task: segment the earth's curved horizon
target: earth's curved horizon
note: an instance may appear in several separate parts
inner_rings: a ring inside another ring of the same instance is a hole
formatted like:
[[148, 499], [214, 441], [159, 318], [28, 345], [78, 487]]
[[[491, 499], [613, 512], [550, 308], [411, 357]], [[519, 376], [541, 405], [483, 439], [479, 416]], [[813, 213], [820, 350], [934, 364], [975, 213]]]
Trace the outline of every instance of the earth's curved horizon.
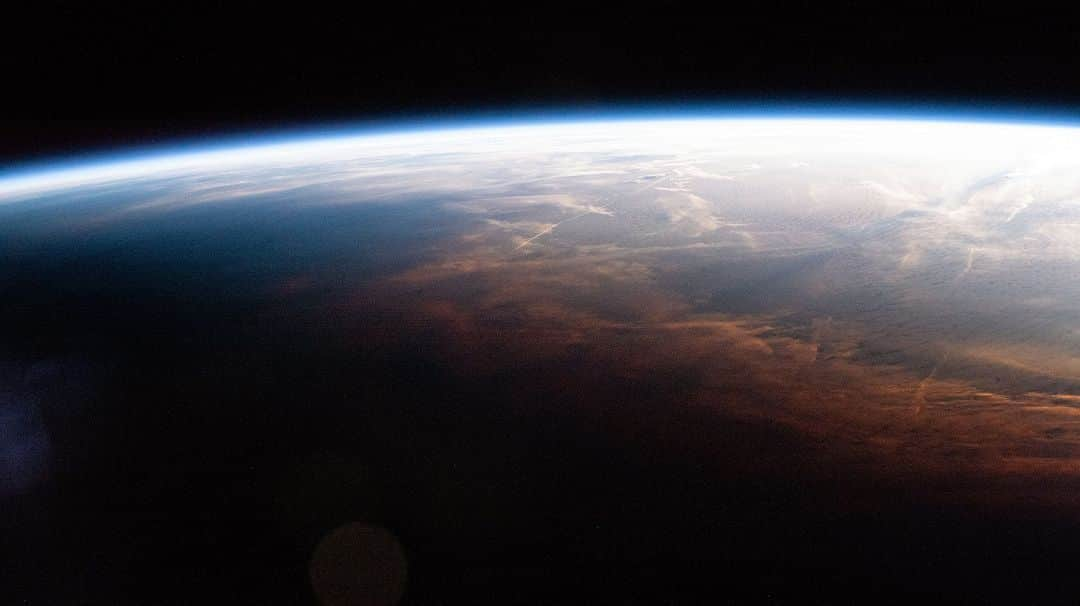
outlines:
[[1020, 595], [1076, 563], [1080, 521], [1080, 127], [1018, 123], [787, 117], [546, 122], [292, 139], [29, 169], [0, 179], [0, 502], [20, 513], [4, 529], [18, 544], [3, 551], [13, 581], [30, 596], [129, 601], [330, 602], [311, 554], [338, 528], [357, 528], [402, 562], [377, 603], [674, 601], [757, 595], [824, 600], [872, 592], [877, 601], [909, 598], [944, 578], [961, 596]]

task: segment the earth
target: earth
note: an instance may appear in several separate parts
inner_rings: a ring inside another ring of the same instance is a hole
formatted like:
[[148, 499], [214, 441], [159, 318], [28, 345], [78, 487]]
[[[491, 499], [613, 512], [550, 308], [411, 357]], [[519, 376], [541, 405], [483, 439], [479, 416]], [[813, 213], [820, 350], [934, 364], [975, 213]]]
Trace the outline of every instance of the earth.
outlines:
[[1080, 524], [1080, 130], [1065, 125], [798, 117], [605, 120], [336, 133], [130, 154], [27, 168], [0, 177], [0, 584], [25, 604], [190, 604], [668, 603], [959, 600], [1074, 596]]

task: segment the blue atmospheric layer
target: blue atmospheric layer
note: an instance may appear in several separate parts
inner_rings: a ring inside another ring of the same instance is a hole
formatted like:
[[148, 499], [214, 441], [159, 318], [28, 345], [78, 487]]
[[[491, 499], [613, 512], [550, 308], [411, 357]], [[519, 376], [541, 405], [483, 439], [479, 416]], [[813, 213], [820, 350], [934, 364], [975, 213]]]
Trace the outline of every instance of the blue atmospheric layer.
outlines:
[[181, 139], [165, 144], [136, 146], [123, 149], [71, 154], [48, 160], [38, 160], [0, 168], [0, 181], [74, 169], [84, 169], [182, 155], [194, 155], [230, 149], [353, 137], [489, 128], [573, 124], [675, 120], [776, 120], [791, 119], [912, 121], [956, 123], [1023, 124], [1052, 127], [1080, 127], [1080, 108], [1058, 109], [1002, 105], [994, 108], [978, 110], [968, 106], [914, 103], [881, 105], [869, 104], [844, 104], [816, 105], [775, 103], [761, 104], [726, 104], [711, 103], [699, 105], [659, 106], [644, 105], [602, 109], [554, 108], [516, 112], [478, 112], [452, 115], [438, 114], [389, 119], [325, 123], [277, 128], [269, 131], [231, 133], [212, 137]]

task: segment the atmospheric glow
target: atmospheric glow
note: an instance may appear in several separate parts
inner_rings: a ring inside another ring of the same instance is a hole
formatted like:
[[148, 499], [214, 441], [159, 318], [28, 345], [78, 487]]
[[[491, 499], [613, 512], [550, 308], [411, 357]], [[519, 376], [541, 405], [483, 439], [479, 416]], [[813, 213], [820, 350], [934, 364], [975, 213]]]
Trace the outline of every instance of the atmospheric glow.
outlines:
[[50, 191], [153, 177], [157, 178], [270, 167], [283, 171], [313, 165], [351, 160], [405, 158], [426, 154], [501, 155], [520, 153], [580, 153], [617, 150], [621, 153], [672, 153], [697, 155], [774, 154], [883, 153], [931, 162], [948, 160], [953, 166], [996, 160], [1030, 170], [1054, 170], [1080, 161], [1080, 128], [1069, 126], [921, 120], [877, 120], [822, 118], [794, 119], [709, 119], [621, 120], [556, 123], [534, 123], [367, 134], [303, 137], [290, 140], [155, 153], [118, 160], [69, 165], [59, 168], [50, 165], [0, 178], [0, 202], [10, 202]]

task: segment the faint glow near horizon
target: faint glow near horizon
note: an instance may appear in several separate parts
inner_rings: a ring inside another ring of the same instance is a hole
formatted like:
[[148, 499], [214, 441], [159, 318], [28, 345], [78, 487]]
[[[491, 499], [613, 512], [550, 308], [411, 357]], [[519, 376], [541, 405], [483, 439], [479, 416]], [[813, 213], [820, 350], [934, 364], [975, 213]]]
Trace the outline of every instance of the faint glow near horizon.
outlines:
[[0, 178], [0, 202], [12, 202], [50, 191], [154, 177], [162, 178], [249, 168], [272, 167], [280, 169], [317, 165], [326, 162], [372, 159], [388, 160], [426, 154], [525, 154], [576, 152], [657, 153], [746, 155], [812, 153], [873, 153], [958, 162], [993, 159], [1040, 167], [1080, 163], [1080, 127], [1018, 122], [955, 121], [920, 119], [786, 118], [681, 118], [638, 120], [595, 120], [575, 122], [536, 122], [367, 133], [319, 134], [222, 146], [209, 144], [201, 148], [147, 152], [143, 155], [39, 165]]

